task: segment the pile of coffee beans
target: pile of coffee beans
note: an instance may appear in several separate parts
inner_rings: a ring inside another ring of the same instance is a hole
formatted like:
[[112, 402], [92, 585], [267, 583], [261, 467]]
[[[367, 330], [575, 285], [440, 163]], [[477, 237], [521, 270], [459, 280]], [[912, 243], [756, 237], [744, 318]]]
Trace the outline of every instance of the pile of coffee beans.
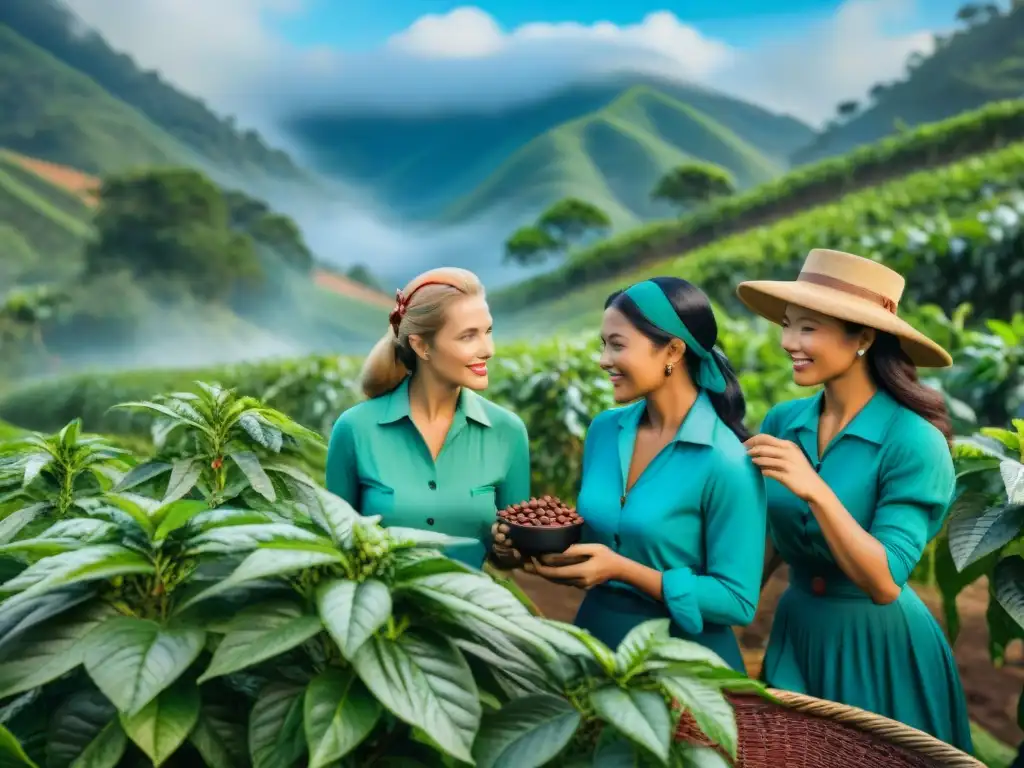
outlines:
[[535, 527], [559, 527], [577, 525], [583, 523], [583, 518], [578, 515], [574, 507], [570, 507], [557, 498], [547, 495], [540, 498], [532, 498], [527, 501], [509, 506], [498, 513], [499, 519], [512, 524]]

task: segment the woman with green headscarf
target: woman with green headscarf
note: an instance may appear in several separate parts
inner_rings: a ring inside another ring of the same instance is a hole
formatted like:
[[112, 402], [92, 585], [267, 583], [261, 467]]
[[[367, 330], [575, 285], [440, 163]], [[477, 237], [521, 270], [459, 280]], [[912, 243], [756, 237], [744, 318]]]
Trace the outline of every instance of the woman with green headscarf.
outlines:
[[[737, 670], [746, 671], [732, 625], [748, 625], [755, 615], [763, 570], [766, 511], [764, 481], [743, 447], [745, 402], [726, 358], [716, 350], [717, 324], [707, 296], [690, 283], [677, 278], [663, 277], [645, 281], [608, 297], [601, 329], [603, 349], [600, 364], [612, 380], [616, 403], [632, 403], [599, 414], [591, 423], [585, 440], [582, 479], [576, 507], [585, 521], [582, 541], [562, 554], [525, 563], [525, 570], [588, 590], [574, 622], [614, 648], [636, 624], [652, 618], [670, 618], [672, 635], [702, 643]], [[495, 527], [495, 552], [501, 560], [518, 559], [506, 526]], [[586, 559], [566, 566], [565, 558]]]

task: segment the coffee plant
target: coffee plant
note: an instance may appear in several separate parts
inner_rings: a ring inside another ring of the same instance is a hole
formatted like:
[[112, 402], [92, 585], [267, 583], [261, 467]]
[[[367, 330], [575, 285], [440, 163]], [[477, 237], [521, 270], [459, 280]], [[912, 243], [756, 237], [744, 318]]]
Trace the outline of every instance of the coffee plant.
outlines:
[[[764, 691], [701, 646], [669, 637], [667, 620], [639, 625], [614, 652], [577, 628], [537, 617], [511, 592], [488, 575], [444, 556], [443, 549], [464, 541], [427, 531], [381, 526], [379, 518], [362, 516], [303, 472], [301, 457], [322, 442], [319, 436], [257, 400], [203, 382], [196, 389], [123, 404], [158, 414], [156, 454], [138, 458], [81, 431], [78, 421], [52, 436], [34, 434], [0, 445], [3, 498], [0, 555], [0, 759], [6, 765], [106, 768], [150, 765], [279, 768], [391, 765], [439, 767], [466, 764], [531, 768], [550, 764], [715, 766], [736, 754], [736, 723], [725, 690]], [[687, 711], [721, 752], [674, 740], [675, 723]]]

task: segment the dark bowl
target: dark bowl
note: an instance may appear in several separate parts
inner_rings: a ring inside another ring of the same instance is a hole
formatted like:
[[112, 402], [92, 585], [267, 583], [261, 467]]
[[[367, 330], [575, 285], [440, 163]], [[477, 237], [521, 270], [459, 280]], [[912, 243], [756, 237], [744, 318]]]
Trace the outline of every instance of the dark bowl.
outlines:
[[578, 543], [581, 537], [583, 521], [571, 525], [551, 526], [525, 526], [504, 520], [498, 521], [508, 526], [513, 547], [517, 550], [526, 558], [552, 554], [560, 554], [572, 545]]

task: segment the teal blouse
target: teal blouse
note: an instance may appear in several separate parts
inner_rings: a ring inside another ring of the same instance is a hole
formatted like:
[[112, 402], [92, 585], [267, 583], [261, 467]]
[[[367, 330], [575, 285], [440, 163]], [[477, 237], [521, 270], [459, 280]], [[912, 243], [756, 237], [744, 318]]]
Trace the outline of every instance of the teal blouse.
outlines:
[[326, 466], [326, 487], [365, 515], [381, 515], [383, 525], [432, 530], [449, 535], [477, 539], [477, 544], [453, 547], [446, 554], [474, 567], [481, 567], [490, 546], [490, 529], [498, 509], [530, 498], [530, 453], [526, 428], [520, 417], [466, 388], [461, 390], [453, 422], [436, 462], [410, 416], [408, 378], [388, 394], [359, 403], [342, 413], [331, 430]]
[[634, 623], [661, 615], [670, 616], [680, 635], [699, 641], [710, 631], [718, 636], [707, 644], [741, 669], [738, 647], [729, 626], [750, 624], [756, 611], [763, 568], [766, 515], [765, 482], [736, 435], [719, 418], [706, 394], [701, 393], [671, 442], [650, 463], [627, 494], [625, 488], [640, 419], [646, 407], [645, 401], [602, 413], [594, 419], [586, 436], [578, 510], [585, 519], [584, 540], [604, 544], [630, 559], [662, 572], [663, 605], [627, 585], [614, 581], [589, 592], [576, 620], [614, 648]]

